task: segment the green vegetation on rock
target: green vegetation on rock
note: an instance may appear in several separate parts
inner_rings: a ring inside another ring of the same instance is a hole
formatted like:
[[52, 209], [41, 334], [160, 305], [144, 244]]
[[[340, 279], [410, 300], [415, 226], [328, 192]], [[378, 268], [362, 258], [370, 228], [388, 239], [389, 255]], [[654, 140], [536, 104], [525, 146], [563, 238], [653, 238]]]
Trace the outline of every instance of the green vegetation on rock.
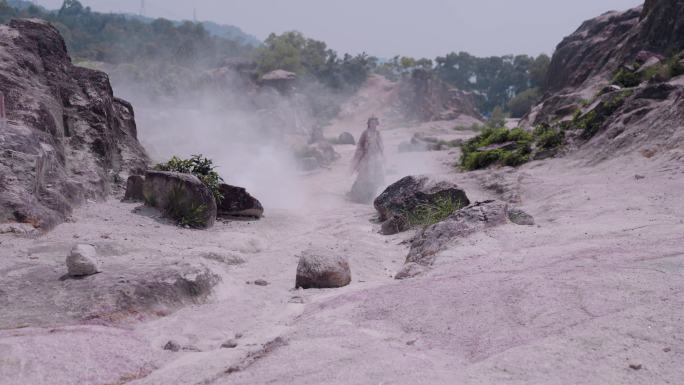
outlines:
[[153, 169], [160, 171], [164, 171], [193, 174], [209, 188], [218, 204], [222, 201], [223, 197], [220, 191], [220, 184], [224, 181], [216, 171], [212, 160], [204, 157], [201, 155], [194, 155], [189, 159], [184, 159], [174, 156], [167, 162], [157, 164]]
[[413, 210], [402, 213], [403, 218], [410, 227], [429, 226], [442, 221], [458, 210], [459, 210], [465, 206], [460, 200], [456, 200], [450, 197], [441, 197], [430, 203], [423, 203], [416, 206]]
[[570, 125], [574, 129], [578, 129], [582, 131], [580, 135], [581, 138], [587, 140], [591, 138], [598, 133], [607, 119], [624, 104], [625, 99], [631, 95], [633, 91], [625, 90], [606, 96], [605, 100], [601, 101], [594, 109], [583, 114], [580, 112], [576, 113]]

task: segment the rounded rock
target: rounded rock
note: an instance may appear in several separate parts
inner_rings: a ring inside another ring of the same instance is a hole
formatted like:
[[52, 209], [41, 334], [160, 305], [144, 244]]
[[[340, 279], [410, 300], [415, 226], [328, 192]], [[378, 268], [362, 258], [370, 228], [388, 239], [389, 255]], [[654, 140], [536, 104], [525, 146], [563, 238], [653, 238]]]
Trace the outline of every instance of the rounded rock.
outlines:
[[75, 246], [67, 257], [66, 262], [69, 276], [75, 277], [88, 276], [98, 273], [99, 271], [95, 258], [97, 254], [95, 249], [92, 245], [80, 244]]
[[296, 282], [296, 287], [305, 289], [316, 288], [338, 288], [348, 285], [351, 281], [351, 273], [349, 264], [346, 258], [338, 256], [331, 256], [313, 252], [305, 252], [300, 258], [297, 269]]

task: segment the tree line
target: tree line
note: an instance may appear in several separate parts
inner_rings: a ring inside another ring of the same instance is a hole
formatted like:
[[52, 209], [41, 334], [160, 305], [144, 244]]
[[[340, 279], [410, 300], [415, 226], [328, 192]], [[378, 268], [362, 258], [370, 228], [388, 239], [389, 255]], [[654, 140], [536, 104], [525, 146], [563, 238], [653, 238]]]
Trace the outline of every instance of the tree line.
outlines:
[[470, 91], [476, 94], [480, 111], [489, 116], [496, 108], [505, 110], [515, 117], [523, 115], [539, 99], [544, 87], [550, 58], [546, 55], [537, 56], [515, 55], [476, 57], [466, 52], [452, 53], [433, 59], [417, 59], [397, 56], [388, 60], [382, 60], [364, 53], [353, 56], [348, 54], [340, 55], [321, 41], [309, 38], [298, 32], [286, 32], [280, 35], [272, 34], [258, 47], [240, 41], [211, 35], [201, 24], [187, 21], [180, 23], [160, 18], [147, 21], [121, 14], [95, 12], [84, 6], [77, 0], [65, 0], [59, 10], [51, 11], [32, 5], [17, 7], [10, 6], [6, 0], [0, 0], [0, 21], [5, 22], [11, 18], [22, 17], [42, 18], [54, 24], [61, 32], [73, 57], [79, 60], [96, 61], [114, 64], [158, 62], [187, 67], [216, 68], [232, 57], [254, 61], [259, 76], [277, 68], [297, 73], [302, 79], [315, 81], [333, 90], [352, 90], [357, 88], [374, 72], [395, 80], [408, 75], [416, 68], [427, 69], [447, 83], [464, 91]]

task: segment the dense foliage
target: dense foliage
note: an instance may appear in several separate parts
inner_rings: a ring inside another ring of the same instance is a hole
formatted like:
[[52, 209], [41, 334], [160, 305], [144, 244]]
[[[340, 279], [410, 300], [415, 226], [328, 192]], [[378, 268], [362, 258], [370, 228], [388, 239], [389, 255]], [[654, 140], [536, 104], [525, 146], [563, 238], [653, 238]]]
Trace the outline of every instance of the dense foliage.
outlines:
[[279, 35], [271, 34], [257, 51], [256, 58], [258, 71], [261, 75], [277, 69], [281, 69], [295, 73], [301, 77], [314, 79], [334, 89], [341, 89], [346, 87], [355, 88], [361, 85], [367, 78], [375, 64], [376, 59], [364, 54], [353, 56], [346, 54], [340, 58], [334, 50], [328, 48], [326, 43], [305, 37], [299, 32], [291, 31]]
[[167, 171], [191, 174], [195, 175], [199, 179], [209, 188], [218, 203], [222, 201], [223, 197], [220, 191], [220, 184], [224, 181], [215, 170], [213, 161], [200, 155], [194, 155], [189, 159], [184, 159], [174, 156], [166, 163], [157, 164], [153, 169], [160, 171]]
[[509, 101], [516, 95], [531, 88], [544, 88], [547, 70], [551, 59], [546, 55], [540, 55], [536, 58], [525, 55], [478, 58], [467, 53], [459, 52], [436, 58], [436, 72], [444, 80], [460, 89], [468, 91], [474, 91], [483, 96], [479, 107], [485, 114], [497, 106], [507, 106]]
[[[478, 102], [481, 113], [488, 115], [498, 106], [505, 108], [509, 108], [512, 116], [517, 117], [521, 116], [529, 110], [545, 86], [550, 57], [543, 54], [535, 58], [525, 55], [516, 55], [496, 56], [480, 58], [463, 52], [449, 54], [443, 57], [437, 57], [434, 61], [429, 59], [415, 59], [408, 57], [395, 57], [391, 60], [379, 64], [375, 71], [391, 79], [397, 79], [416, 68], [432, 70], [443, 80], [456, 88], [467, 91], [472, 91], [481, 96]], [[519, 100], [513, 98], [526, 91]]]

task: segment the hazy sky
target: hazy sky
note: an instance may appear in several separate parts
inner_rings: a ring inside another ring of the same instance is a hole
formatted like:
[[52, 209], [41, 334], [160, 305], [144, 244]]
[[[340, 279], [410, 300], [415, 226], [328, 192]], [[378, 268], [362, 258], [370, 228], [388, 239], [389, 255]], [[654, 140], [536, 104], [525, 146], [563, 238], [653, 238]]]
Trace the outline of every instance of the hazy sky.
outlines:
[[[195, 7], [198, 19], [235, 25], [263, 40], [269, 33], [298, 30], [310, 37], [322, 40], [339, 52], [359, 53], [365, 51], [376, 56], [389, 57], [399, 54], [418, 57], [433, 57], [453, 51], [465, 51], [478, 55], [498, 55], [512, 53], [525, 53], [535, 55], [542, 52], [551, 53], [562, 38], [572, 32], [585, 20], [610, 10], [624, 10], [640, 4], [641, 0], [240, 0], [145, 0], [146, 16], [163, 17], [174, 19], [191, 19]], [[82, 0], [83, 4], [104, 12], [112, 11], [139, 12], [141, 0]], [[37, 2], [49, 8], [58, 8], [63, 0], [40, 0]]]

